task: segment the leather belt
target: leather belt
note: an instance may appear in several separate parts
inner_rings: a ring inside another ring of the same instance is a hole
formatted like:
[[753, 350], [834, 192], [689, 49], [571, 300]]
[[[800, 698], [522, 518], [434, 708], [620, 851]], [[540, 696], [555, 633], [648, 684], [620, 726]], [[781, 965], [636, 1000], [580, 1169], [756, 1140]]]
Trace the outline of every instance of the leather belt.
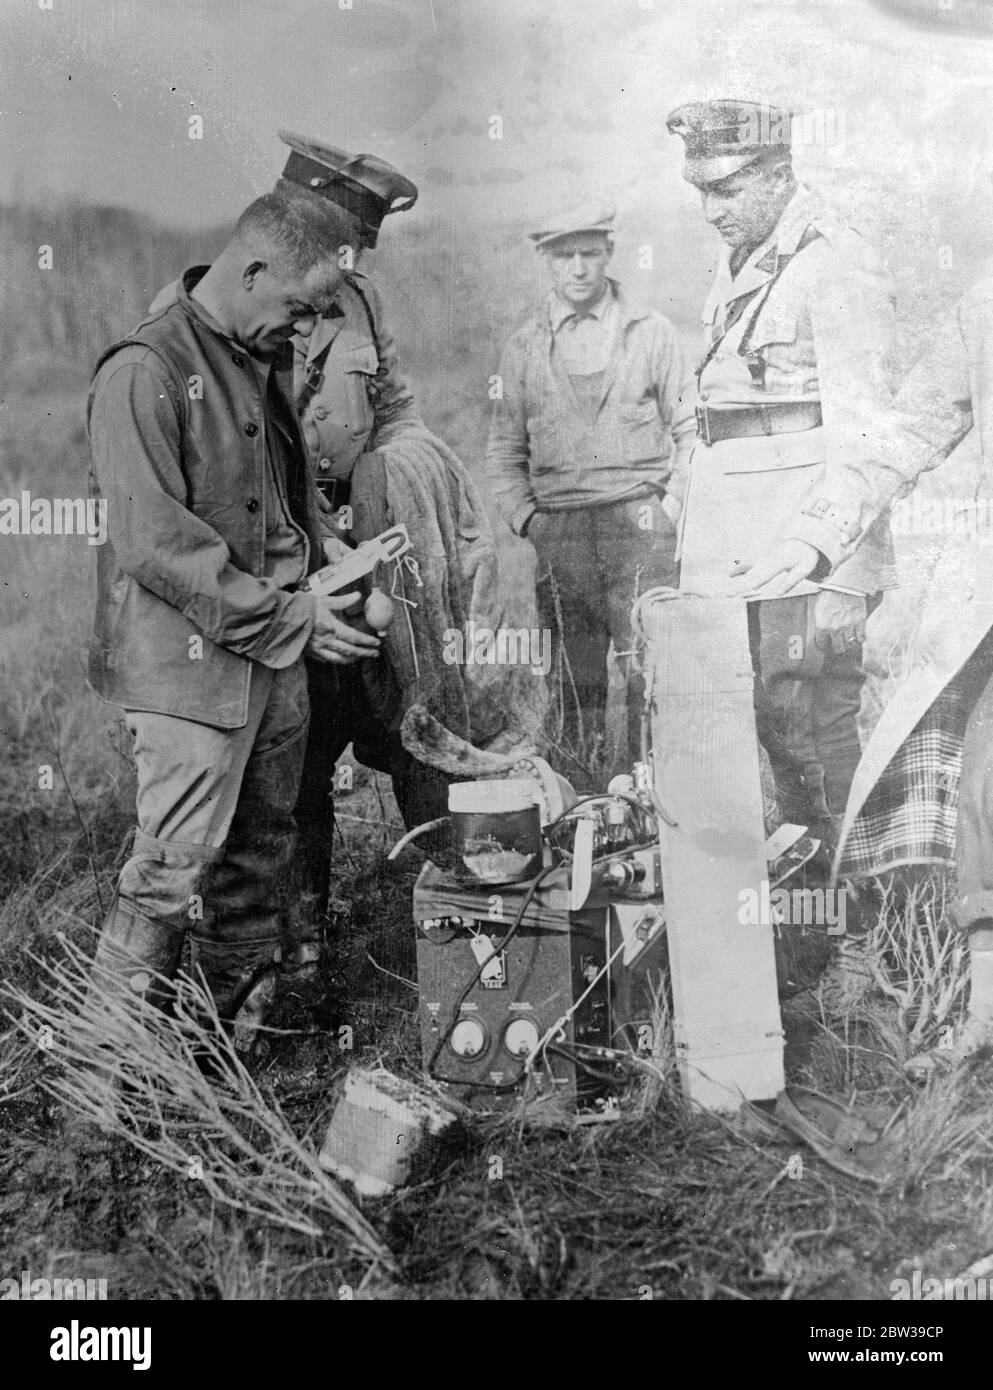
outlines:
[[580, 501], [564, 505], [545, 505], [540, 502], [536, 504], [532, 517], [537, 514], [550, 515], [563, 515], [578, 511], [586, 511], [608, 506], [621, 505], [644, 500], [651, 497], [664, 498], [668, 491], [666, 483], [639, 484], [637, 489], [632, 489], [620, 495], [609, 494], [601, 496], [594, 494]]
[[795, 402], [779, 402], [766, 404], [728, 405], [717, 407], [697, 406], [695, 410], [698, 436], [706, 446], [736, 438], [768, 436], [814, 429], [823, 424], [820, 402], [816, 400], [799, 400]]

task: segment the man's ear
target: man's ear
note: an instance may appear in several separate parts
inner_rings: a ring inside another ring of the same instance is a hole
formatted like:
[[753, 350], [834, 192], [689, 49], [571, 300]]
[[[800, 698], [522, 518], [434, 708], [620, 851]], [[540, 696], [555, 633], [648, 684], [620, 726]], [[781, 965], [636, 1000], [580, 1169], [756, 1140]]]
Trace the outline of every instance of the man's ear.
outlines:
[[612, 257], [614, 249], [614, 242], [608, 238], [605, 244], [605, 262], [609, 262]]
[[267, 268], [267, 263], [259, 260], [253, 260], [244, 267], [242, 274], [242, 284], [244, 289], [250, 292], [259, 273]]
[[782, 191], [793, 182], [794, 176], [792, 165], [789, 161], [784, 160], [775, 164], [772, 170], [777, 189]]

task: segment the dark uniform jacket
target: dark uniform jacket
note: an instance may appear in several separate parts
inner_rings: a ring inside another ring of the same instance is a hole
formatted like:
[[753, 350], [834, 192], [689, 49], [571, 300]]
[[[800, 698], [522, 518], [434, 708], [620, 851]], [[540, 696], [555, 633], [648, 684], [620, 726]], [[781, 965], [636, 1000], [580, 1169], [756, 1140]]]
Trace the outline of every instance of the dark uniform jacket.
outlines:
[[289, 393], [289, 360], [283, 374], [271, 369], [265, 394], [258, 371], [242, 347], [225, 334], [188, 292], [204, 272], [200, 269], [186, 273], [175, 298], [102, 356], [90, 394], [91, 493], [108, 501], [108, 539], [98, 555], [98, 601], [90, 661], [90, 682], [99, 695], [128, 708], [164, 713], [225, 728], [244, 726], [252, 662], [278, 669], [298, 660], [313, 628], [315, 605], [310, 596], [281, 589], [264, 577], [266, 536], [265, 497], [267, 426], [290, 465], [284, 482], [286, 509], [307, 537], [311, 571], [322, 563], [315, 488]]

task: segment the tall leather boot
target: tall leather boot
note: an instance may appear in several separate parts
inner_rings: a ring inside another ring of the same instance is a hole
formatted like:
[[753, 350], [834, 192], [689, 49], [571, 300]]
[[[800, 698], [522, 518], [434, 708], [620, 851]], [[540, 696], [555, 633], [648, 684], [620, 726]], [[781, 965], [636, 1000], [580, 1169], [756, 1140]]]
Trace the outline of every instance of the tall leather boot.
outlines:
[[840, 831], [841, 817], [823, 816], [820, 820], [813, 819], [810, 834], [822, 841], [822, 852], [812, 865], [822, 867], [824, 890], [835, 895], [835, 909], [844, 908], [845, 916], [840, 920], [841, 934], [832, 938], [832, 955], [817, 988], [818, 1001], [826, 1021], [839, 1021], [861, 1005], [875, 987], [873, 929], [882, 904], [870, 886], [863, 886], [861, 891], [843, 882], [832, 885], [830, 871]]
[[165, 1004], [168, 992], [159, 977], [172, 978], [179, 964], [185, 933], [168, 924], [147, 917], [117, 894], [103, 927], [94, 959], [91, 995], [98, 989], [119, 986], [159, 1007]]
[[[99, 999], [126, 994], [160, 1008], [167, 1006], [169, 992], [166, 983], [175, 973], [181, 957], [184, 933], [169, 925], [145, 916], [117, 893], [103, 926], [92, 965], [87, 1004], [99, 1007]], [[85, 1119], [72, 1112], [66, 1114], [65, 1139], [77, 1149], [97, 1150], [105, 1146], [114, 1111], [121, 1097], [120, 1064], [128, 1043], [125, 1037], [115, 1037], [108, 1018], [108, 1034], [91, 1061], [91, 1073], [101, 1084], [105, 1114], [102, 1121]]]
[[194, 963], [202, 970], [222, 1024], [231, 1037], [237, 1051], [245, 1056], [252, 1053], [275, 1001], [280, 971], [281, 947], [277, 944], [249, 945], [244, 948], [193, 937]]
[[292, 868], [281, 950], [283, 970], [299, 979], [310, 978], [316, 973], [329, 923], [328, 910], [334, 817], [332, 798], [325, 796], [325, 808], [320, 820], [311, 816], [300, 821], [297, 848]]
[[627, 763], [622, 771], [630, 771], [636, 761], [642, 761], [642, 725], [645, 715], [645, 680], [641, 671], [629, 667], [627, 672], [625, 696], [627, 723]]

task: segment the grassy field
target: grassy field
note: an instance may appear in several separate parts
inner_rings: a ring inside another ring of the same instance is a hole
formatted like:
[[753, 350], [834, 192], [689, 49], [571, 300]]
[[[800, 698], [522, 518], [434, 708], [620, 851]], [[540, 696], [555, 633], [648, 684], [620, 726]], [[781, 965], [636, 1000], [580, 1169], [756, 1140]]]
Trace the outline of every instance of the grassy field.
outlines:
[[[351, 913], [317, 979], [285, 977], [272, 1032], [246, 1072], [222, 1057], [218, 1112], [182, 1062], [183, 1037], [166, 1031], [150, 1043], [145, 1075], [173, 1080], [167, 1128], [206, 1162], [206, 1173], [185, 1172], [153, 1123], [105, 1153], [78, 1153], [61, 1141], [62, 1114], [49, 1091], [59, 1072], [40, 1022], [57, 972], [72, 977], [74, 952], [89, 953], [127, 843], [134, 794], [125, 740], [115, 713], [84, 690], [84, 653], [92, 606], [92, 553], [82, 540], [4, 537], [0, 560], [3, 611], [0, 789], [0, 969], [6, 988], [0, 1035], [0, 1274], [107, 1278], [111, 1297], [166, 1299], [599, 1299], [888, 1299], [894, 1278], [956, 1276], [993, 1246], [989, 1066], [921, 1090], [904, 1080], [902, 1062], [961, 1012], [963, 963], [943, 910], [943, 883], [927, 883], [909, 901], [888, 900], [875, 928], [876, 989], [860, 1012], [831, 1028], [805, 1005], [800, 992], [826, 958], [821, 938], [794, 939], [786, 953], [794, 998], [784, 1003], [789, 1078], [847, 1101], [888, 1136], [887, 1162], [874, 1183], [848, 1177], [787, 1131], [686, 1113], [662, 1039], [652, 1067], [634, 1070], [616, 1123], [579, 1127], [566, 1116], [476, 1113], [461, 1126], [440, 1167], [394, 1197], [363, 1205], [378, 1246], [359, 1238], [315, 1187], [311, 1166], [348, 1064], [380, 1062], [410, 1079], [419, 1076], [410, 895], [416, 866], [384, 862], [401, 825], [385, 778], [369, 774], [339, 799], [334, 892]], [[182, 241], [105, 210], [90, 210], [66, 238], [78, 254], [59, 285], [5, 293], [0, 493], [84, 494], [83, 390], [98, 347], [128, 327], [160, 284], [197, 256]], [[473, 338], [468, 313], [421, 389], [429, 422], [469, 459], [479, 446], [485, 417], [475, 381], [486, 378], [496, 334]], [[892, 599], [875, 621], [868, 722], [879, 705], [913, 598]], [[4, 213], [23, 243], [31, 240], [30, 211]], [[443, 276], [424, 252], [413, 282]], [[339, 1048], [343, 1024], [353, 1029], [353, 1051]], [[417, 337], [401, 314], [400, 341]], [[149, 244], [142, 260], [126, 248]]]
[[[345, 1067], [383, 1063], [411, 1080], [419, 1075], [410, 897], [414, 871], [386, 867], [385, 850], [400, 828], [383, 778], [372, 778], [340, 802], [335, 892], [350, 905], [350, 922], [315, 980], [284, 979], [273, 1027], [245, 1076], [221, 1077], [216, 1088], [242, 1122], [220, 1130], [168, 1034], [154, 1044], [151, 1067], [175, 1142], [142, 1118], [140, 1083], [131, 1120], [141, 1143], [120, 1142], [107, 1153], [75, 1152], [60, 1141], [61, 1113], [47, 1090], [60, 1072], [42, 1037], [43, 1015], [22, 1012], [9, 989], [40, 1002], [52, 997], [48, 965], [64, 971], [68, 947], [91, 950], [101, 900], [107, 902], [128, 818], [125, 780], [97, 787], [63, 818], [29, 839], [40, 860], [31, 874], [23, 870], [0, 916], [7, 1008], [29, 1031], [8, 1028], [1, 1039], [0, 1249], [5, 1270], [107, 1279], [112, 1297], [162, 1299], [603, 1299], [796, 1299], [886, 1299], [896, 1277], [954, 1277], [989, 1250], [993, 1229], [987, 1069], [919, 1091], [906, 1083], [900, 1064], [961, 1005], [949, 988], [962, 974], [938, 902], [881, 918], [876, 937], [882, 987], [860, 1012], [831, 1029], [789, 1000], [784, 1007], [789, 1079], [854, 1103], [858, 1114], [881, 1130], [893, 1119], [885, 1168], [878, 1182], [858, 1181], [833, 1167], [792, 1134], [686, 1113], [665, 1050], [627, 1084], [618, 1122], [581, 1128], [562, 1115], [478, 1114], [467, 1121], [433, 1170], [405, 1191], [362, 1205], [387, 1257], [362, 1249], [315, 1195], [306, 1164], [287, 1165], [279, 1124], [312, 1157], [321, 1143]], [[190, 1177], [175, 1161], [176, 1147], [204, 1159], [206, 1174]], [[339, 1048], [343, 1023], [353, 1029], [354, 1051]], [[236, 1159], [233, 1176], [222, 1182], [225, 1156]]]

